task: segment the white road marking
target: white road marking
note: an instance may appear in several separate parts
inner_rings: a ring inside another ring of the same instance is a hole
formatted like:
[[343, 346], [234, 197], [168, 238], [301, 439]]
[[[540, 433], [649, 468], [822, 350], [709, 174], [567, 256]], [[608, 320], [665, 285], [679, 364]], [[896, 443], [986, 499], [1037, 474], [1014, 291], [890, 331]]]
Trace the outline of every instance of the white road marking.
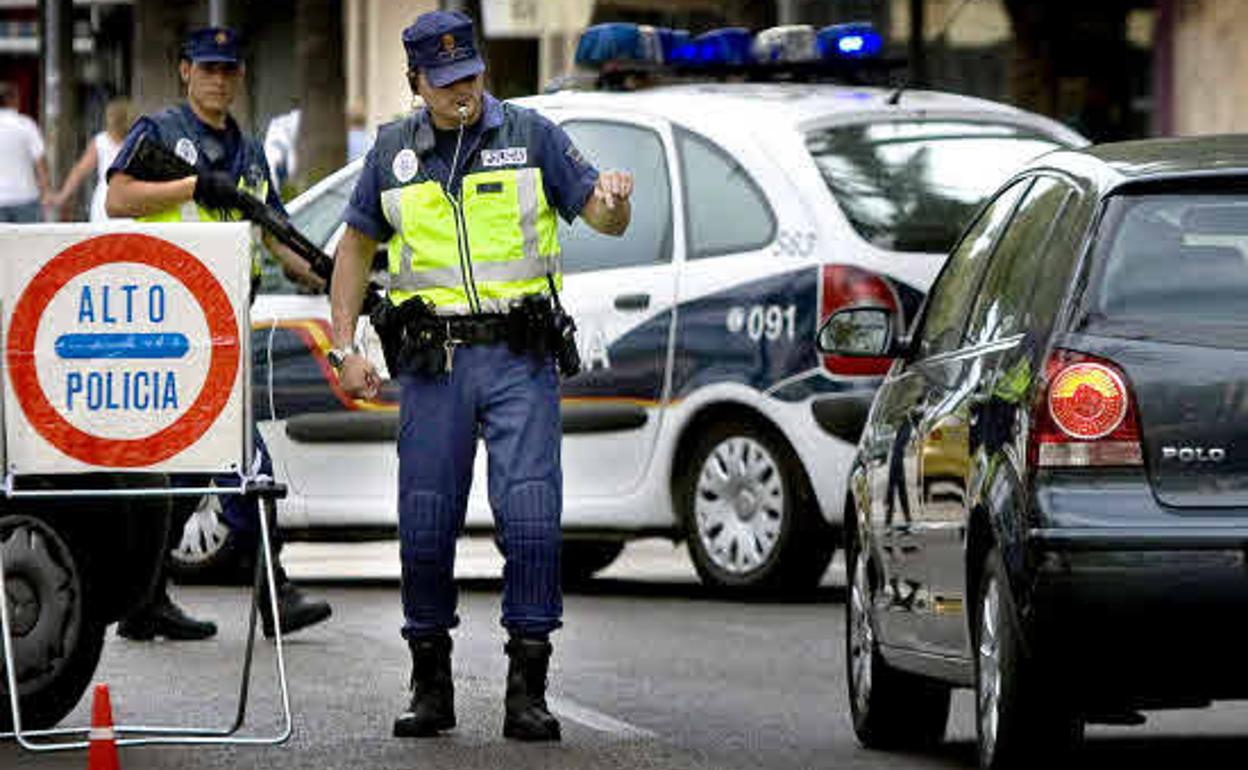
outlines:
[[655, 738], [659, 736], [654, 732], [628, 723], [564, 698], [548, 697], [548, 704], [552, 712], [559, 716], [579, 723], [594, 730], [623, 737], [636, 738]]

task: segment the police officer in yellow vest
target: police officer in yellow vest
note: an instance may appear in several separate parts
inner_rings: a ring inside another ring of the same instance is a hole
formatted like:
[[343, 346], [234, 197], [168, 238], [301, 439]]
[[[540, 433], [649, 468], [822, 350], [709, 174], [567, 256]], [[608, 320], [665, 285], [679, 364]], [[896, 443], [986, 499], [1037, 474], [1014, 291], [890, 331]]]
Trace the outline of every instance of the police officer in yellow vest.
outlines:
[[[243, 134], [228, 110], [240, 87], [244, 72], [237, 32], [227, 28], [207, 28], [191, 32], [182, 50], [178, 70], [188, 93], [186, 102], [140, 118], [132, 128], [108, 171], [107, 212], [111, 217], [131, 217], [154, 222], [225, 221], [238, 219], [238, 213], [226, 209], [222, 202], [240, 188], [263, 200], [282, 215], [286, 214], [279, 196], [269, 186], [269, 173], [264, 154], [257, 140]], [[162, 580], [151, 602], [119, 625], [118, 634], [135, 640], [161, 636], [171, 639], [199, 639], [214, 635], [215, 624], [190, 618], [170, 600]], [[142, 182], [125, 172], [135, 147], [142, 137], [153, 137], [197, 169], [197, 175], [169, 182]], [[308, 601], [287, 579], [278, 566], [279, 616], [284, 633], [322, 621], [331, 613], [328, 603]], [[221, 511], [242, 549], [255, 548], [258, 520], [254, 501], [235, 496], [224, 498]], [[287, 275], [310, 289], [323, 289], [324, 283], [302, 258], [266, 235], [265, 245], [279, 260]], [[274, 629], [268, 602], [260, 603], [265, 634], [272, 637]], [[260, 276], [260, 249], [255, 250], [252, 266], [253, 290]], [[269, 474], [267, 452], [257, 432], [257, 449]]]
[[455, 726], [449, 630], [458, 624], [453, 569], [456, 537], [462, 527], [478, 438], [484, 439], [489, 459], [489, 496], [505, 560], [502, 623], [509, 630], [504, 736], [524, 740], [559, 740], [560, 728], [544, 700], [552, 631], [561, 626], [561, 429], [558, 377], [552, 356], [561, 272], [556, 215], [570, 222], [579, 217], [599, 232], [621, 236], [629, 224], [632, 177], [627, 172], [596, 172], [560, 128], [534, 111], [498, 101], [482, 89], [484, 65], [476, 50], [472, 21], [460, 12], [422, 14], [403, 34], [410, 86], [426, 105], [409, 116], [381, 127], [346, 212], [347, 229], [338, 249], [331, 291], [335, 349], [330, 355], [345, 390], [358, 397], [375, 396], [381, 381], [375, 368], [353, 346], [363, 290], [378, 243], [388, 243], [390, 300], [405, 318], [404, 346], [390, 373], [402, 382], [399, 438], [399, 509], [404, 627], [413, 660], [410, 706], [393, 724], [396, 736], [430, 736]]

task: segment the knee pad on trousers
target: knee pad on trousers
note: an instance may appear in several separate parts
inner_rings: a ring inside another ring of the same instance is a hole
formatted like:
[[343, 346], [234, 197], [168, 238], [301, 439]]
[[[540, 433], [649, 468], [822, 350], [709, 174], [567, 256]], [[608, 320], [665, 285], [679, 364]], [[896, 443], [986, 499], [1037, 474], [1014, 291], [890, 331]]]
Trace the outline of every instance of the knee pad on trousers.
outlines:
[[560, 523], [560, 499], [555, 485], [545, 481], [516, 484], [508, 494], [505, 514], [503, 541], [512, 598], [517, 605], [558, 606], [561, 580], [560, 553], [562, 535]]
[[457, 518], [450, 496], [430, 491], [415, 491], [404, 496], [400, 520], [401, 557], [404, 561], [437, 562], [454, 549], [457, 533]]

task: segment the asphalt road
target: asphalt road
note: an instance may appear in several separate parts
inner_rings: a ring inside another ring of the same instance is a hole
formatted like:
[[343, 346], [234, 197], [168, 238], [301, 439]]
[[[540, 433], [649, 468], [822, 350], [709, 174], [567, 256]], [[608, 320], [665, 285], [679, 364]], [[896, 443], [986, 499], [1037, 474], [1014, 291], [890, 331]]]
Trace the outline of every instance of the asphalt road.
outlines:
[[[594, 585], [566, 596], [566, 628], [557, 635], [552, 674], [552, 706], [563, 719], [565, 740], [559, 745], [522, 745], [501, 739], [504, 631], [498, 626], [498, 559], [488, 544], [474, 543], [461, 549], [461, 627], [454, 640], [459, 729], [437, 740], [400, 740], [390, 737], [391, 720], [403, 704], [409, 665], [406, 648], [397, 631], [400, 620], [393, 544], [291, 547], [287, 562], [292, 572], [333, 603], [336, 615], [326, 624], [291, 637], [287, 649], [296, 732], [283, 747], [122, 747], [121, 768], [508, 768], [748, 769], [865, 768], [967, 768], [974, 767], [969, 693], [958, 694], [946, 745], [924, 756], [867, 752], [857, 747], [847, 722], [843, 677], [843, 578], [835, 563], [815, 598], [790, 602], [742, 602], [716, 598], [698, 586], [683, 552], [661, 542], [635, 546]], [[197, 643], [132, 643], [110, 636], [97, 678], [110, 684], [118, 723], [222, 725], [233, 713], [245, 627], [242, 588], [178, 587], [177, 599], [197, 614], [219, 620], [219, 639]], [[1156, 714], [1144, 728], [1093, 728], [1080, 764], [1090, 767], [1243, 768], [1248, 751], [1248, 705], [1228, 704], [1209, 710]], [[272, 646], [263, 643], [257, 656], [249, 734], [272, 734], [277, 728]], [[0, 746], [0, 768], [83, 768], [83, 753], [33, 756], [9, 745]], [[84, 702], [67, 723], [85, 724], [90, 706]]]

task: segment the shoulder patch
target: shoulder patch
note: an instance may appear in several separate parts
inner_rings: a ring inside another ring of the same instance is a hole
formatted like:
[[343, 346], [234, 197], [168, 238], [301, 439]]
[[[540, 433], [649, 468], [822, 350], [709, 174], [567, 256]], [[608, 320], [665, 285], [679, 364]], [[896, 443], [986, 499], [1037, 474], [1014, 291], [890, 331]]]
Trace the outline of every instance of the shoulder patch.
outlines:
[[193, 141], [186, 137], [181, 137], [176, 143], [174, 150], [176, 155], [190, 165], [195, 165], [198, 159], [198, 151]]
[[587, 161], [584, 156], [574, 144], [569, 143], [566, 154], [573, 162], [582, 167], [588, 165]]
[[392, 165], [392, 171], [395, 178], [401, 183], [405, 183], [411, 181], [415, 176], [419, 167], [419, 159], [413, 150], [409, 148], [404, 148], [395, 155]]

